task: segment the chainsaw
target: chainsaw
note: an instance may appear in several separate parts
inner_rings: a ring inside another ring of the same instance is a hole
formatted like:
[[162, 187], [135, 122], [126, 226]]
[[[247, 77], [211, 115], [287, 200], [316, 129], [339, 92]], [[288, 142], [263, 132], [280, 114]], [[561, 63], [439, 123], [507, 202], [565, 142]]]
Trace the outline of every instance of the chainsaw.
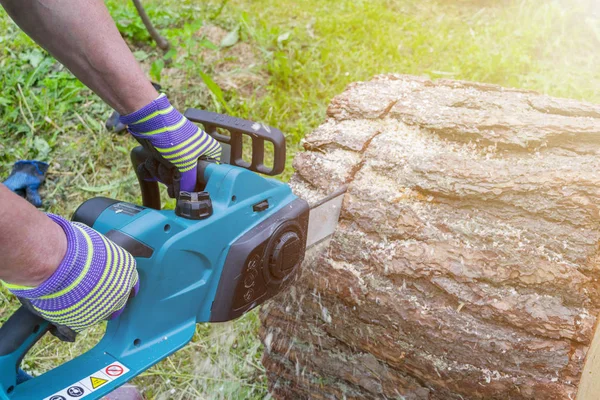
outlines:
[[[224, 147], [221, 164], [200, 160], [198, 164], [198, 192], [180, 192], [174, 210], [161, 210], [159, 183], [143, 179], [137, 168], [153, 155], [144, 147], [134, 148], [130, 156], [141, 188], [142, 206], [103, 197], [92, 198], [80, 205], [72, 218], [97, 230], [127, 250], [136, 258], [140, 280], [140, 290], [137, 296], [130, 299], [123, 314], [108, 322], [104, 336], [91, 350], [32, 379], [17, 384], [17, 374], [22, 360], [35, 343], [49, 331], [60, 337], [55, 326], [34, 313], [24, 304], [0, 328], [0, 400], [20, 400], [41, 399], [48, 400], [99, 399], [184, 346], [192, 339], [197, 323], [230, 321], [251, 310], [290, 286], [298, 276], [306, 249], [329, 238], [335, 230], [345, 188], [340, 189], [313, 206], [294, 195], [288, 185], [269, 177], [283, 173], [286, 159], [285, 137], [278, 129], [250, 121], [197, 109], [189, 109], [184, 113], [188, 119], [199, 124]], [[265, 162], [266, 142], [272, 143], [273, 163]]]

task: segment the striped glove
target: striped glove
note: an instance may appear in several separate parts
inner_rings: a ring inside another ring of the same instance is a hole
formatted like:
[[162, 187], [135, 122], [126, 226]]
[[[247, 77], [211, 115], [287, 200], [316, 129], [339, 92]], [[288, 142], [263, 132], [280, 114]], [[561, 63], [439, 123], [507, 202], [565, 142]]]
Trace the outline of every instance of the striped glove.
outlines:
[[52, 323], [66, 326], [78, 332], [103, 320], [115, 318], [123, 312], [127, 301], [131, 295], [135, 296], [139, 288], [138, 276], [135, 259], [128, 252], [88, 226], [74, 222], [70, 222], [59, 216], [49, 214], [47, 215], [63, 229], [67, 237], [67, 251], [61, 263], [51, 277], [36, 288], [3, 283], [16, 296], [28, 299], [35, 310], [43, 317]]
[[173, 107], [165, 95], [161, 94], [157, 99], [141, 109], [131, 114], [120, 117], [120, 121], [127, 126], [129, 132], [144, 145], [148, 143], [156, 150], [155, 155], [161, 164], [165, 165], [173, 171], [178, 173], [179, 177], [171, 178], [166, 174], [156, 173], [156, 167], [140, 165], [146, 170], [137, 173], [150, 179], [159, 180], [168, 185], [170, 197], [177, 197], [180, 191], [194, 191], [196, 184], [197, 162], [200, 157], [211, 159], [219, 162], [221, 155], [221, 146], [219, 142], [193, 124]]

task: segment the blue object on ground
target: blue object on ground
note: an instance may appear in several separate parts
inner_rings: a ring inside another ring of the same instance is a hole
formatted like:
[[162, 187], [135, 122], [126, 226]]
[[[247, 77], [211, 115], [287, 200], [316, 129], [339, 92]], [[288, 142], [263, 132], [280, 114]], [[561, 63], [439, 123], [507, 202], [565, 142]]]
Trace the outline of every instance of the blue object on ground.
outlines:
[[42, 207], [42, 201], [38, 191], [39, 188], [44, 181], [47, 170], [49, 165], [44, 162], [33, 160], [22, 160], [15, 163], [10, 175], [3, 183], [12, 191], [27, 199], [32, 204], [37, 207]]

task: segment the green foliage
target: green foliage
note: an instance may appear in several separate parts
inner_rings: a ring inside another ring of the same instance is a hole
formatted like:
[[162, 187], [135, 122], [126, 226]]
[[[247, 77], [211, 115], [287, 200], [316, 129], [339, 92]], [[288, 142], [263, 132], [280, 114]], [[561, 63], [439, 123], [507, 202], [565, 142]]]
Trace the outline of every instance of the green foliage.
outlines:
[[162, 58], [158, 58], [152, 63], [150, 71], [150, 78], [157, 82], [160, 82], [161, 78], [161, 73], [164, 67], [164, 61]]
[[[130, 1], [108, 0], [107, 5], [120, 31], [154, 80], [159, 80], [177, 107], [203, 107], [276, 126], [286, 133], [288, 144], [288, 169], [282, 180], [291, 176], [291, 161], [302, 138], [324, 120], [327, 103], [351, 82], [369, 79], [375, 74], [392, 72], [488, 82], [540, 91], [553, 95], [600, 102], [600, 22], [579, 5], [587, 0], [578, 0], [564, 8], [557, 2], [510, 0], [501, 2], [428, 0], [422, 1], [379, 0], [296, 1], [250, 0], [151, 0], [142, 2], [154, 24], [169, 40], [173, 48], [165, 54], [156, 48]], [[98, 195], [139, 203], [140, 197], [127, 153], [136, 143], [128, 136], [106, 132], [102, 124], [112, 111], [48, 54], [39, 48], [0, 11], [0, 176], [6, 176], [15, 160], [40, 158], [52, 163], [44, 192], [45, 210], [69, 216], [84, 199]], [[265, 373], [259, 361], [262, 349], [257, 339], [258, 317], [254, 312], [228, 325], [199, 325], [193, 343], [136, 379], [148, 398], [263, 398], [266, 393]], [[58, 344], [49, 337], [25, 360], [28, 370], [38, 373], [91, 347], [103, 333], [101, 327], [85, 333], [74, 345]], [[248, 92], [223, 86], [221, 65], [232, 61], [231, 51], [246, 44], [258, 54], [259, 64], [251, 70], [263, 80]], [[0, 323], [16, 308], [16, 301], [0, 288]], [[200, 30], [208, 24], [217, 25], [230, 32], [214, 42]]]
[[220, 111], [220, 106], [224, 107], [229, 114], [233, 113], [231, 109], [228, 105], [224, 98], [223, 92], [217, 84], [213, 80], [209, 75], [200, 70], [198, 72], [204, 82], [210, 91], [213, 97], [216, 106], [218, 111]]
[[[149, 44], [153, 45], [152, 40], [136, 10], [132, 2], [128, 2], [112, 0], [107, 2], [110, 13], [123, 37], [134, 42]], [[148, 4], [144, 1], [143, 4], [149, 17], [155, 26], [159, 29], [171, 26], [178, 23], [180, 17], [174, 8], [160, 7], [160, 5], [155, 3]]]
[[[59, 131], [57, 123], [68, 120], [76, 120], [77, 107], [85, 101], [87, 92], [81, 83], [77, 80], [43, 50], [33, 44], [29, 38], [3, 17], [0, 21], [0, 32], [4, 33], [0, 47], [0, 86], [3, 90], [0, 94], [0, 134], [0, 159], [3, 165], [20, 158], [30, 158], [47, 159], [56, 144]], [[42, 136], [35, 136], [39, 131], [46, 133]], [[10, 135], [10, 142], [6, 142], [8, 132]]]

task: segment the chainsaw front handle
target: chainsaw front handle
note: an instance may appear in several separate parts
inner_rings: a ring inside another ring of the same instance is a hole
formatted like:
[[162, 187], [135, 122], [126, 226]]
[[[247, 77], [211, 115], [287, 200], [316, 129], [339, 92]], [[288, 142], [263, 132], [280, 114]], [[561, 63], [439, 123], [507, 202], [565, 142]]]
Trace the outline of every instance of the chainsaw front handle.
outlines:
[[[223, 150], [222, 162], [247, 169], [264, 175], [275, 176], [280, 174], [284, 171], [286, 159], [286, 144], [284, 135], [279, 129], [260, 123], [226, 115], [198, 109], [188, 108], [183, 115], [191, 121], [202, 124], [206, 132], [222, 144]], [[270, 142], [273, 147], [273, 163], [271, 167], [265, 165], [265, 142]], [[243, 136], [250, 137], [252, 144], [251, 148], [244, 149]], [[230, 136], [219, 133], [219, 129], [229, 132]], [[244, 153], [249, 154], [250, 162], [244, 160]]]
[[[285, 137], [279, 129], [255, 122], [199, 109], [188, 108], [184, 114], [190, 121], [202, 124], [204, 130], [221, 144], [222, 149], [221, 163], [233, 165], [266, 175], [273, 176], [281, 174], [285, 168], [286, 154], [286, 146]], [[139, 173], [138, 166], [144, 164], [148, 159], [153, 157], [152, 151], [140, 146], [133, 149], [130, 156], [141, 189], [142, 201], [143, 206], [159, 210], [161, 209], [160, 192], [158, 182], [145, 180]], [[198, 170], [197, 181], [202, 190], [207, 182], [204, 172], [209, 162], [200, 160], [198, 164]], [[269, 167], [265, 165], [265, 142], [270, 142], [273, 147], [273, 165]], [[251, 137], [252, 146], [245, 149], [243, 143], [243, 136]], [[219, 129], [229, 132], [230, 136], [219, 133]], [[250, 162], [244, 160], [244, 153], [249, 154]]]

